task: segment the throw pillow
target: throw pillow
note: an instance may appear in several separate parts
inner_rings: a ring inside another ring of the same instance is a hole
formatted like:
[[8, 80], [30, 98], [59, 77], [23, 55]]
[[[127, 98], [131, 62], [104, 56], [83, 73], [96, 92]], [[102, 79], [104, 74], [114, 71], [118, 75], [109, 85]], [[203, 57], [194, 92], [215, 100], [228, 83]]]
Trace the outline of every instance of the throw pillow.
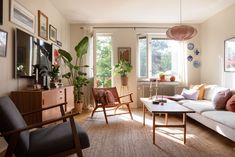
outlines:
[[228, 99], [232, 96], [232, 92], [228, 89], [228, 90], [218, 92], [215, 96], [213, 100], [212, 100], [213, 102], [213, 106], [214, 104], [215, 109], [225, 109], [226, 103]]
[[115, 99], [111, 91], [107, 90], [105, 93], [106, 97], [106, 101], [107, 100], [109, 104], [114, 104], [115, 103]]
[[206, 100], [210, 100], [211, 102], [213, 94], [217, 86], [218, 85], [207, 85], [205, 86], [204, 99]]
[[230, 90], [231, 89], [223, 87], [217, 86], [213, 89], [212, 99], [210, 100], [213, 100], [218, 92]]
[[234, 95], [227, 101], [226, 106], [226, 110], [230, 111], [235, 112], [235, 95]]
[[101, 104], [104, 105], [106, 105], [107, 104], [105, 96], [105, 91], [103, 90], [98, 90], [96, 94], [96, 101]]
[[191, 84], [190, 89], [198, 90], [198, 98], [196, 99], [201, 100], [202, 100], [204, 96], [205, 86], [205, 84], [202, 84], [198, 85], [192, 85]]
[[185, 99], [196, 100], [197, 100], [198, 95], [198, 91], [193, 89], [191, 89], [189, 90], [184, 88], [181, 94]]

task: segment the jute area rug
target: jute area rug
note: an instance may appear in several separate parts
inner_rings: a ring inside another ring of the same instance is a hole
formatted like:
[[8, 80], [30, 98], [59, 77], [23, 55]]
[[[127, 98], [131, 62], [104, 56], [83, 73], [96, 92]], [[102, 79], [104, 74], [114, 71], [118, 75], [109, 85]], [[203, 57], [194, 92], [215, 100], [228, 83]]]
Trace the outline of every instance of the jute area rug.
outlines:
[[[168, 128], [158, 129], [156, 133], [156, 145], [152, 145], [152, 122], [151, 115], [147, 113], [146, 122], [146, 126], [142, 126], [142, 114], [141, 110], [134, 110], [133, 113], [134, 120], [131, 120], [129, 115], [121, 115], [109, 117], [109, 126], [105, 122], [104, 117], [102, 112], [96, 113], [92, 119], [89, 117], [85, 118], [82, 125], [88, 133], [91, 144], [90, 148], [83, 150], [84, 157], [235, 157], [235, 143], [227, 139], [196, 122], [188, 118], [187, 129], [187, 141], [185, 145], [183, 143], [183, 130], [179, 128]], [[169, 115], [169, 122], [174, 123], [181, 122], [181, 117], [172, 115]], [[164, 123], [164, 116], [162, 115], [157, 118], [157, 123]], [[79, 119], [78, 115], [77, 119]]]

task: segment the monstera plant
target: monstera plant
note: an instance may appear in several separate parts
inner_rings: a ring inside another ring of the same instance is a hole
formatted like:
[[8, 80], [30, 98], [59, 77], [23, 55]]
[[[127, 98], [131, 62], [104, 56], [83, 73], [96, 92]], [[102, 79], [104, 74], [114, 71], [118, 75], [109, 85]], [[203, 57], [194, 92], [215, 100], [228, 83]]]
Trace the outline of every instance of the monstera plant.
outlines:
[[89, 38], [88, 37], [84, 37], [75, 47], [76, 56], [74, 59], [71, 55], [71, 53], [61, 49], [59, 49], [60, 56], [68, 68], [69, 69], [67, 73], [63, 74], [62, 77], [66, 78], [69, 82], [69, 84], [74, 86], [74, 93], [75, 107], [76, 109], [76, 104], [79, 105], [80, 105], [81, 101], [81, 97], [84, 93], [82, 91], [82, 87], [87, 85], [89, 82], [89, 81], [86, 76], [88, 74], [85, 72], [85, 68], [90, 67], [87, 65], [83, 65], [82, 60], [84, 55], [87, 54]]

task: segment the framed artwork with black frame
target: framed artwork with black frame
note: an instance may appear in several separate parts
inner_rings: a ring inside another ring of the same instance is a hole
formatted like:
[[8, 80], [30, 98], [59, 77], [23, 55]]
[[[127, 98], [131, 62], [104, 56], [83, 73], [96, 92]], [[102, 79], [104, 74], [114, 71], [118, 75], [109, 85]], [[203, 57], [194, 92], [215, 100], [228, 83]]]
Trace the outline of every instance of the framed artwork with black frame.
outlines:
[[131, 48], [129, 47], [118, 47], [118, 61], [123, 60], [127, 61], [128, 62], [131, 64]]
[[8, 34], [6, 31], [0, 29], [0, 56], [5, 57], [6, 57], [7, 50], [7, 46]]
[[0, 25], [4, 24], [3, 23], [3, 0], [0, 0]]
[[230, 38], [224, 41], [224, 71], [227, 72], [235, 72], [235, 37], [231, 38]]
[[49, 39], [53, 41], [53, 42], [57, 42], [57, 30], [54, 26], [50, 25], [49, 26]]

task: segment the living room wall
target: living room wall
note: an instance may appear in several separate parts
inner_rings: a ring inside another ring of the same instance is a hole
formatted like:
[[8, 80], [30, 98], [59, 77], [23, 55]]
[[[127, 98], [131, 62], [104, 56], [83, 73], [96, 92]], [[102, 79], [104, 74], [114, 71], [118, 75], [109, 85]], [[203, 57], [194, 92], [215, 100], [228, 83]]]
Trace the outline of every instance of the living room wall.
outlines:
[[[129, 79], [129, 92], [134, 92], [133, 96], [134, 102], [137, 102], [137, 77], [137, 73], [136, 69], [137, 65], [137, 48], [136, 50], [137, 42], [137, 34], [142, 33], [165, 33], [166, 29], [152, 29], [140, 28], [142, 29], [135, 28], [137, 29], [131, 28], [97, 28], [99, 29], [94, 29], [94, 33], [109, 33], [112, 35], [113, 51], [113, 56], [112, 61], [114, 66], [118, 61], [118, 53], [117, 51], [118, 47], [131, 47], [131, 64], [133, 65], [133, 69], [131, 73], [128, 75]], [[131, 24], [127, 25], [122, 24], [116, 25], [118, 24], [96, 24], [90, 25], [76, 24], [72, 24], [71, 27], [71, 35], [70, 33], [71, 39], [71, 52], [74, 52], [74, 47], [81, 38], [85, 35], [84, 30], [85, 29], [80, 29], [88, 26], [99, 27], [119, 27], [128, 26], [132, 27], [136, 26], [142, 26], [143, 28], [143, 25], [136, 25]], [[188, 64], [188, 78], [189, 84], [196, 84], [200, 83], [200, 68], [194, 68], [192, 62], [187, 62]], [[197, 48], [200, 52], [200, 47], [199, 38], [200, 34], [198, 33], [196, 37], [191, 40], [187, 41], [186, 44], [190, 42], [194, 43], [196, 49]], [[113, 81], [113, 85], [117, 87], [120, 92], [120, 84], [121, 84], [119, 76], [115, 76]], [[193, 55], [196, 59], [200, 61], [200, 53], [197, 57], [192, 50], [187, 53]], [[144, 27], [153, 26], [151, 27], [158, 27], [163, 25], [151, 25], [145, 24]], [[137, 107], [137, 103], [133, 103], [131, 107]], [[198, 28], [197, 24], [194, 26]], [[199, 29], [198, 32], [200, 32]]]
[[200, 29], [201, 32], [200, 41], [202, 53], [201, 58], [202, 63], [201, 74], [201, 82], [204, 82], [208, 84], [216, 84], [227, 87], [231, 88], [235, 88], [235, 73], [228, 72], [224, 72], [224, 40], [229, 39], [227, 38], [235, 37], [235, 23], [234, 19], [235, 11], [235, 4], [220, 12], [203, 23], [201, 24]]
[[[0, 81], [1, 88], [0, 89], [0, 96], [7, 95], [12, 91], [14, 90], [23, 89], [27, 87], [28, 85], [32, 85], [33, 81], [28, 79], [14, 79], [13, 75], [14, 73], [14, 30], [15, 28], [19, 28], [25, 31], [24, 29], [19, 27], [13, 23], [9, 21], [9, 13], [10, 15], [9, 6], [10, 2], [8, 0], [4, 0], [3, 3], [3, 25], [0, 25], [0, 29], [2, 29], [8, 32], [7, 57], [0, 57], [0, 64], [1, 68]], [[38, 10], [41, 10], [47, 17], [48, 15], [48, 22], [56, 28], [57, 28], [57, 39], [62, 42], [63, 46], [64, 49], [68, 49], [70, 45], [70, 26], [68, 22], [56, 8], [52, 5], [50, 1], [46, 0], [35, 1], [29, 0], [16, 0], [28, 10], [35, 15], [36, 19], [36, 24], [34, 36], [38, 37], [37, 34], [37, 14]], [[53, 42], [49, 40], [46, 42], [50, 43]]]

